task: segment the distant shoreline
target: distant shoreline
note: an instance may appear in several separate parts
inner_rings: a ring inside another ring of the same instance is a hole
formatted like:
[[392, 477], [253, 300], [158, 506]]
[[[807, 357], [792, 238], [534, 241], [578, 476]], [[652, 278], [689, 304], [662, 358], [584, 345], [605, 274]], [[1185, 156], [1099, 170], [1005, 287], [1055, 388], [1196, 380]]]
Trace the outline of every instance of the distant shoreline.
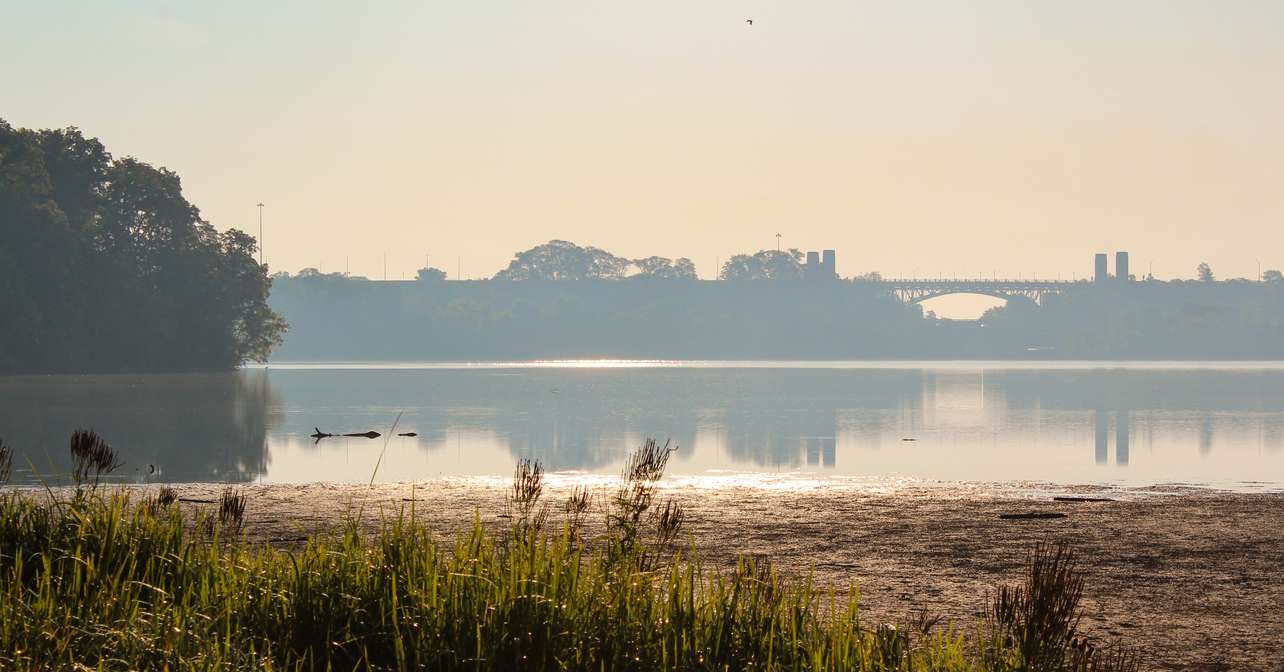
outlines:
[[976, 368], [1070, 370], [1115, 369], [1158, 370], [1190, 369], [1209, 370], [1284, 370], [1284, 360], [1226, 359], [1215, 360], [1195, 359], [951, 359], [841, 359], [837, 360], [781, 359], [751, 359], [729, 360], [684, 359], [571, 358], [555, 359], [499, 360], [290, 360], [242, 365], [241, 370], [262, 370], [275, 368], [289, 370], [306, 370], [473, 369], [519, 369], [670, 368], [829, 369], [972, 369]]

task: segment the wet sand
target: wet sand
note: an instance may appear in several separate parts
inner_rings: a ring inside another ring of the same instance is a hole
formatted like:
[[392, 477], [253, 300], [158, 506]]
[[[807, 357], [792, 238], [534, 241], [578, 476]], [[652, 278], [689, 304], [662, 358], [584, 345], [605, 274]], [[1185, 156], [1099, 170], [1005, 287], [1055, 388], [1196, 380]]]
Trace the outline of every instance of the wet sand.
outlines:
[[[868, 622], [905, 622], [923, 608], [966, 630], [972, 628], [996, 585], [1018, 581], [1027, 551], [1038, 541], [1068, 542], [1078, 549], [1086, 579], [1084, 628], [1104, 641], [1120, 637], [1142, 648], [1147, 670], [1284, 670], [1284, 494], [1236, 494], [1188, 489], [1054, 491], [1037, 487], [907, 486], [881, 489], [816, 487], [703, 487], [665, 487], [663, 494], [680, 499], [689, 514], [687, 529], [707, 563], [726, 567], [740, 554], [764, 555], [789, 574], [801, 575], [813, 570], [820, 581], [842, 588], [857, 582]], [[253, 485], [242, 488], [248, 496], [246, 530], [251, 540], [289, 546], [302, 535], [330, 530], [358, 511], [371, 529], [413, 500], [416, 518], [445, 536], [471, 526], [475, 512], [489, 526], [506, 526], [503, 481], [446, 481], [409, 485]], [[556, 521], [570, 486], [553, 484], [544, 493]], [[216, 499], [222, 486], [191, 485], [178, 488], [184, 498]], [[1109, 501], [1054, 502], [1053, 495], [1108, 497]], [[1058, 518], [1003, 519], [1003, 514], [1062, 513]], [[589, 515], [590, 533], [599, 528], [603, 516], [597, 504]], [[609, 485], [601, 482], [596, 492], [607, 493]]]

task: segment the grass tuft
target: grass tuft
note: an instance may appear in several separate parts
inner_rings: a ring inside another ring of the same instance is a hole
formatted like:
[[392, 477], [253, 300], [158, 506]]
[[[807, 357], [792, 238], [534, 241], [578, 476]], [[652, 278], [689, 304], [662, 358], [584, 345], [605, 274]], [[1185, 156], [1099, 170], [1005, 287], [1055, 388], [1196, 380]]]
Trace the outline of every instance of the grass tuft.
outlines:
[[222, 526], [239, 532], [243, 525], [247, 499], [246, 495], [235, 487], [228, 487], [223, 490], [220, 497], [218, 519]]

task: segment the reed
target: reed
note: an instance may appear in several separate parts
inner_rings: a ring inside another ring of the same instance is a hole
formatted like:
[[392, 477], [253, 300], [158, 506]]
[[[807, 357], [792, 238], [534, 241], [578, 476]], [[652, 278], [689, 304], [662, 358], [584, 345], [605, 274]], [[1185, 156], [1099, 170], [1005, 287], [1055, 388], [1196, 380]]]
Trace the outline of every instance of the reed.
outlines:
[[0, 485], [6, 484], [10, 479], [12, 472], [12, 450], [4, 443], [3, 439], [0, 439]]
[[100, 436], [92, 430], [78, 429], [72, 433], [69, 447], [73, 464], [73, 479], [78, 489], [87, 483], [96, 489], [102, 476], [110, 474], [124, 464], [119, 460], [113, 448]]
[[[819, 588], [808, 577], [784, 578], [766, 560], [745, 558], [726, 571], [705, 567], [694, 547], [687, 554], [660, 550], [682, 523], [682, 510], [668, 504], [640, 513], [636, 488], [654, 487], [664, 454], [648, 448], [647, 467], [627, 470], [621, 492], [633, 493], [623, 504], [611, 504], [607, 515], [636, 523], [635, 534], [608, 533], [591, 543], [580, 543], [567, 524], [559, 531], [528, 526], [519, 534], [487, 531], [479, 522], [454, 540], [439, 540], [403, 509], [368, 533], [355, 520], [294, 550], [251, 545], [240, 535], [205, 537], [203, 521], [217, 518], [184, 510], [183, 502], [149, 506], [133, 502], [128, 491], [93, 490], [61, 503], [55, 493], [0, 492], [0, 669], [208, 670], [223, 669], [312, 670], [988, 670], [1125, 670], [1106, 656], [1062, 658], [1063, 667], [1041, 668], [1047, 651], [1066, 651], [1066, 624], [1078, 623], [1074, 564], [1037, 549], [1025, 585], [996, 600], [991, 625], [973, 640], [924, 617], [911, 626], [863, 625], [858, 613], [858, 592]], [[516, 475], [536, 503], [535, 463]], [[222, 497], [244, 515], [245, 495], [230, 489]], [[570, 509], [585, 513], [590, 500], [585, 492]]]
[[240, 531], [243, 525], [247, 499], [244, 493], [233, 487], [228, 487], [222, 491], [219, 502], [218, 521], [226, 528]]

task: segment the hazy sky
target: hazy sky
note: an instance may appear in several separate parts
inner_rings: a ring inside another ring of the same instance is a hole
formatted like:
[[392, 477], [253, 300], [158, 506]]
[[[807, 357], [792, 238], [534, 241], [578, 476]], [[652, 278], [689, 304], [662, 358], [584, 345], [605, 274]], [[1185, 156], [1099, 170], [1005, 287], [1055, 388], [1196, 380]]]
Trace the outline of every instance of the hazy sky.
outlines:
[[690, 256], [708, 278], [718, 257], [774, 246], [777, 231], [787, 247], [837, 249], [840, 273], [1085, 276], [1094, 252], [1128, 249], [1137, 273], [1189, 277], [1204, 259], [1224, 278], [1284, 264], [1284, 3], [1197, 1], [764, 2], [755, 0], [683, 2], [84, 2], [1, 2], [0, 116], [20, 127], [79, 126], [119, 156], [132, 155], [179, 172], [187, 195], [216, 227], [257, 230], [255, 202], [265, 201], [266, 258], [275, 271], [317, 266], [380, 278], [386, 252], [390, 278], [412, 274], [426, 259], [453, 275], [488, 276], [504, 266], [513, 252], [556, 237], [628, 256]]

